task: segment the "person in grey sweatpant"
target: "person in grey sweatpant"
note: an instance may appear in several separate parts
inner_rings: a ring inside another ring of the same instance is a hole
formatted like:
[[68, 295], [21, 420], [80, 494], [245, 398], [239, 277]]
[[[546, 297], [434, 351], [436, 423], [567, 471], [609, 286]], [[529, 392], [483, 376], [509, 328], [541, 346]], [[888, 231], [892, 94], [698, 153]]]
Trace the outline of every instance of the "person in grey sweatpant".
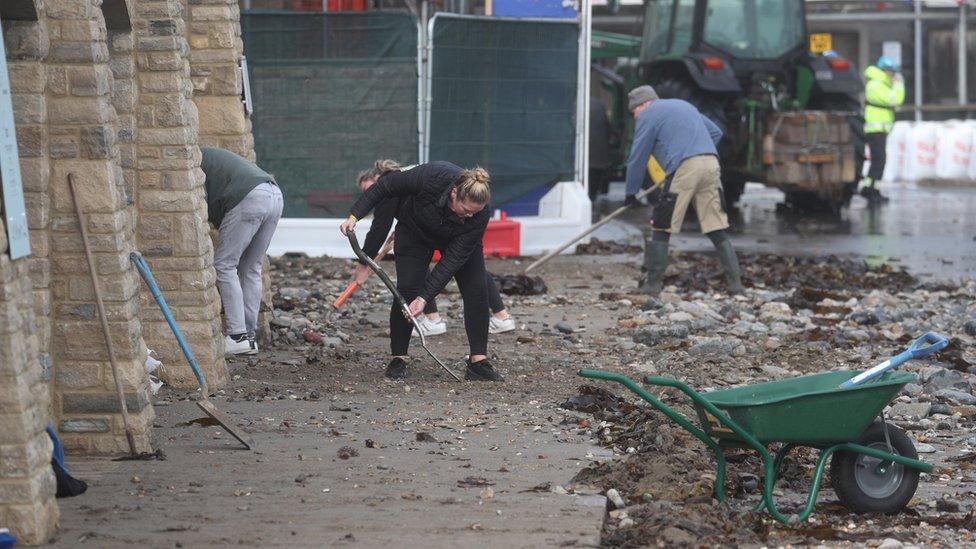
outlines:
[[210, 221], [219, 229], [219, 239], [214, 256], [217, 284], [226, 320], [225, 354], [256, 354], [257, 346], [254, 338], [262, 294], [262, 272], [263, 260], [282, 213], [284, 198], [273, 177], [242, 157], [221, 149], [203, 148], [201, 167], [206, 175], [206, 187]]

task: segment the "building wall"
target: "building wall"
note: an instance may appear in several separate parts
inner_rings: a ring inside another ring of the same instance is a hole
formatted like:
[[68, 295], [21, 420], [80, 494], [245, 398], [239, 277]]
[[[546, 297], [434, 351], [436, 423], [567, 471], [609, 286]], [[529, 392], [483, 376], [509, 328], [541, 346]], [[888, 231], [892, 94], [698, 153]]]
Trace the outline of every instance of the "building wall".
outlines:
[[253, 159], [253, 139], [239, 99], [241, 84], [236, 62], [242, 52], [237, 5], [219, 0], [143, 0], [6, 0], [0, 5], [32, 250], [31, 256], [12, 262], [7, 254], [7, 239], [0, 223], [0, 526], [9, 527], [27, 544], [43, 543], [54, 535], [58, 516], [50, 462], [52, 445], [43, 428], [51, 421], [69, 453], [120, 455], [128, 452], [113, 374], [98, 315], [78, 217], [68, 180], [73, 179], [89, 236], [137, 451], [151, 451], [153, 410], [144, 366], [148, 344], [165, 363], [164, 381], [180, 387], [197, 386], [173, 336], [131, 262], [129, 254], [139, 251], [146, 257], [211, 386], [216, 389], [227, 381], [202, 171], [200, 167], [200, 143], [222, 146]]

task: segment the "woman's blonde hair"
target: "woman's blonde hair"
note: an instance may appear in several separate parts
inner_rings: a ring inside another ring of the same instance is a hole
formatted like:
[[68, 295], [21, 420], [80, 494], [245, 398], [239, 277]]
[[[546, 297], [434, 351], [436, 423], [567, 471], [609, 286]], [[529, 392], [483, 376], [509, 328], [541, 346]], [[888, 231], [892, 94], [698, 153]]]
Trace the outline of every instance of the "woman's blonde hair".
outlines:
[[480, 167], [475, 168], [462, 171], [460, 179], [456, 186], [457, 190], [457, 200], [462, 201], [469, 201], [479, 204], [487, 204], [490, 200], [491, 196], [490, 185], [490, 177], [487, 171]]
[[376, 180], [381, 176], [393, 171], [400, 171], [401, 166], [397, 161], [390, 159], [381, 159], [376, 161], [372, 167], [361, 172], [358, 176], [357, 185], [362, 186], [363, 182], [367, 180]]

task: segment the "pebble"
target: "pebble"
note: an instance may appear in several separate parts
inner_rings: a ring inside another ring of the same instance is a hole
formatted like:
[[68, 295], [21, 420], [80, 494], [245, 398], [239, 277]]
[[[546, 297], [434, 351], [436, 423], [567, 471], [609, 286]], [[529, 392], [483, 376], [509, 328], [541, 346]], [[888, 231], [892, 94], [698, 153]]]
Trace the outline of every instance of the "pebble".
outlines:
[[953, 389], [942, 389], [935, 392], [936, 397], [957, 405], [976, 405], [976, 398], [973, 394]]
[[655, 345], [668, 340], [677, 339], [686, 339], [689, 335], [689, 329], [686, 325], [677, 324], [668, 326], [647, 326], [640, 328], [634, 335], [632, 340], [636, 343], [642, 343], [646, 345]]
[[555, 329], [564, 334], [572, 334], [575, 330], [571, 326], [564, 322], [560, 321], [555, 324]]
[[971, 319], [964, 323], [963, 329], [966, 334], [970, 336], [976, 337], [976, 318]]
[[914, 443], [917, 453], [933, 453], [936, 451], [935, 447], [929, 444], [916, 442]]
[[928, 417], [931, 411], [932, 405], [931, 403], [923, 402], [917, 403], [901, 403], [894, 405], [891, 409], [891, 414], [897, 416], [919, 419]]
[[606, 495], [607, 499], [618, 509], [622, 509], [627, 505], [616, 489], [612, 488], [606, 491]]
[[667, 317], [669, 321], [674, 322], [690, 322], [696, 319], [695, 317], [689, 313], [681, 311], [670, 313]]
[[903, 543], [901, 541], [891, 538], [885, 538], [882, 542], [878, 547], [878, 549], [899, 549], [903, 547]]

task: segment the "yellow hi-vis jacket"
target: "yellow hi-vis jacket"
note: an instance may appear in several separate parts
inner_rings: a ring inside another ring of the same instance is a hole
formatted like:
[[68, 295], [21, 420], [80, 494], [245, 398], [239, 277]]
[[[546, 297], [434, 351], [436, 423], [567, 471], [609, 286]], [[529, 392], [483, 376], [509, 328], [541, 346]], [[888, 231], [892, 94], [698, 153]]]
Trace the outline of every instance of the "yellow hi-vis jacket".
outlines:
[[863, 72], [866, 79], [865, 92], [864, 129], [865, 133], [889, 133], [892, 129], [895, 118], [895, 107], [901, 106], [904, 102], [905, 96], [905, 87], [902, 81], [893, 82], [891, 78], [881, 69], [872, 65]]

